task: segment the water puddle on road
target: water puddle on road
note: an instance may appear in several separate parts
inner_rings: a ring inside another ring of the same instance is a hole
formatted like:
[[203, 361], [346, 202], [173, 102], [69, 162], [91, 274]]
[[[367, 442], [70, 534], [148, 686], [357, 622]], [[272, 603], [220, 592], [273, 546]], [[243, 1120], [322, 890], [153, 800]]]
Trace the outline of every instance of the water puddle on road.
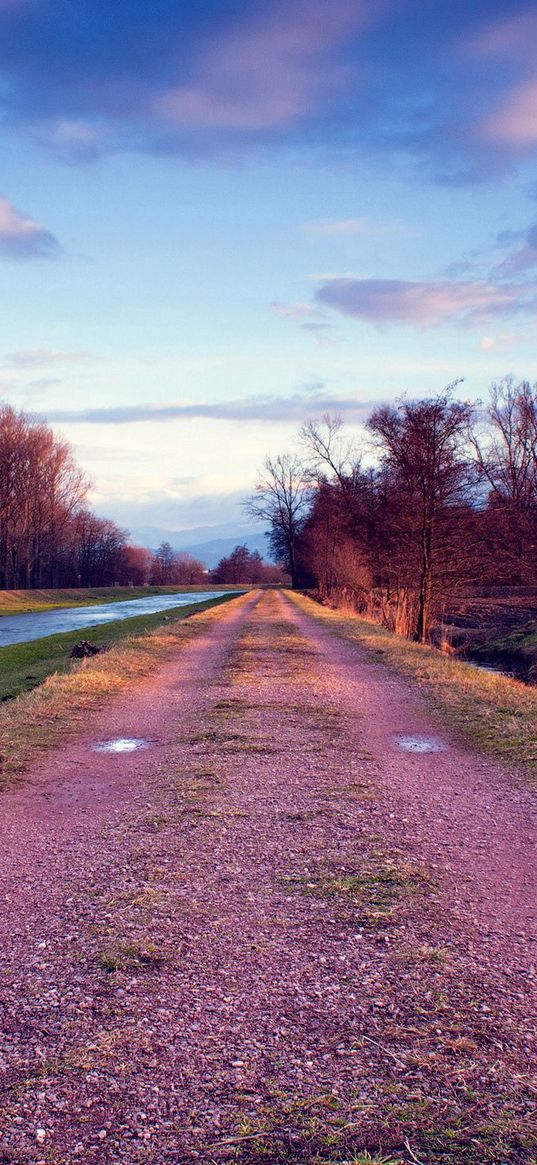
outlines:
[[108, 753], [127, 753], [149, 748], [154, 742], [150, 740], [139, 738], [119, 738], [115, 739], [93, 743], [91, 747], [93, 751]]
[[396, 746], [402, 750], [407, 752], [416, 754], [435, 753], [445, 751], [447, 747], [445, 743], [438, 738], [419, 735], [397, 736], [395, 742]]

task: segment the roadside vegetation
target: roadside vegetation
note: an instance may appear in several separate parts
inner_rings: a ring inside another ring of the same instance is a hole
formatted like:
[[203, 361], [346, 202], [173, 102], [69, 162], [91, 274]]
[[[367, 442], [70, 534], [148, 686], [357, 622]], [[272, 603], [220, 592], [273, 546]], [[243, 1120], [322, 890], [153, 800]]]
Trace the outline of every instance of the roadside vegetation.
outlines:
[[442, 715], [442, 722], [461, 735], [470, 745], [514, 767], [524, 770], [537, 784], [537, 691], [509, 677], [484, 671], [440, 652], [431, 646], [413, 642], [355, 614], [329, 608], [303, 595], [291, 594], [292, 601], [304, 611], [327, 626], [330, 631], [366, 649], [373, 659], [386, 663], [397, 672], [417, 680], [432, 707]]
[[[327, 415], [302, 427], [296, 448], [267, 459], [252, 497], [245, 503], [249, 513], [268, 522], [273, 555], [288, 569], [293, 586], [316, 592], [323, 601], [352, 610], [412, 641], [447, 645], [466, 653], [481, 642], [478, 607], [474, 608], [477, 624], [462, 624], [469, 632], [461, 638], [456, 615], [456, 600], [501, 593], [505, 596], [535, 593], [537, 565], [537, 385], [507, 379], [492, 385], [487, 408], [460, 399], [457, 381], [432, 398], [413, 400], [403, 397], [394, 404], [379, 406], [369, 415], [360, 443], [347, 436], [340, 417]], [[455, 614], [455, 626], [450, 626], [450, 612]]]
[[[91, 629], [92, 639], [96, 644], [109, 643], [114, 647], [111, 651], [83, 661], [74, 661], [69, 658], [70, 647], [82, 637], [80, 631], [2, 649], [0, 653], [2, 696], [4, 702], [0, 709], [0, 785], [7, 776], [22, 772], [39, 752], [62, 745], [83, 729], [89, 713], [98, 710], [109, 697], [127, 689], [171, 659], [179, 648], [201, 633], [212, 619], [218, 616], [218, 608], [235, 597], [240, 603], [242, 597], [231, 591], [220, 598], [170, 610], [164, 619], [162, 613], [110, 623], [104, 627]], [[16, 699], [8, 699], [18, 691], [21, 695]], [[34, 691], [24, 690], [34, 686]]]

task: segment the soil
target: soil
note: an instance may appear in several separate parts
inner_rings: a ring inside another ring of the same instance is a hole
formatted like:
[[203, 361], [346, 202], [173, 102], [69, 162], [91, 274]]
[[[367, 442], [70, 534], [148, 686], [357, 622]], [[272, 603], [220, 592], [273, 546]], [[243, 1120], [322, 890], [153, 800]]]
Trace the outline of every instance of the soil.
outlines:
[[[280, 593], [264, 591], [227, 605], [174, 662], [88, 724], [86, 734], [1, 795], [0, 889], [2, 1106], [0, 1153], [1, 1165], [181, 1165], [188, 1162], [292, 1162], [299, 1165], [384, 1158], [391, 1163], [533, 1165], [537, 1160], [535, 1033], [537, 1015], [535, 853], [536, 800], [515, 774], [461, 748], [429, 713], [418, 690], [319, 625]], [[148, 749], [99, 753], [94, 744], [123, 738], [150, 741]], [[403, 737], [434, 739], [434, 752], [402, 750]]]

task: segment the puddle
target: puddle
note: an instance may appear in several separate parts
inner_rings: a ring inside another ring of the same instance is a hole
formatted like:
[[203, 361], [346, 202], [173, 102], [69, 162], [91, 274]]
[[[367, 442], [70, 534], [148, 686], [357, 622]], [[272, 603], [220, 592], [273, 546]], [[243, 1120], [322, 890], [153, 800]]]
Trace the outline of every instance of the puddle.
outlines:
[[146, 739], [138, 738], [119, 738], [95, 743], [91, 745], [93, 751], [109, 753], [117, 753], [132, 752], [143, 749], [149, 748], [154, 742]]
[[399, 748], [407, 752], [419, 754], [440, 752], [445, 750], [447, 746], [438, 738], [418, 735], [409, 735], [396, 737], [396, 743]]

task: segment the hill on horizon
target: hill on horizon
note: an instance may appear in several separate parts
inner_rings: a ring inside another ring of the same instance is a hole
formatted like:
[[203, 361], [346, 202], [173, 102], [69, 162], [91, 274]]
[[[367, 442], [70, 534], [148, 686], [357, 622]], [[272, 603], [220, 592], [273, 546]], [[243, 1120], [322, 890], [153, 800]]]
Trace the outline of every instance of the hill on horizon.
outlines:
[[250, 552], [258, 551], [266, 561], [272, 561], [264, 531], [258, 528], [229, 526], [213, 527], [209, 526], [177, 531], [150, 526], [144, 527], [133, 526], [130, 530], [132, 541], [137, 545], [143, 546], [155, 551], [163, 541], [169, 542], [173, 549], [179, 552], [191, 554], [205, 563], [208, 569], [213, 569], [222, 557], [227, 556], [236, 546], [245, 544]]

